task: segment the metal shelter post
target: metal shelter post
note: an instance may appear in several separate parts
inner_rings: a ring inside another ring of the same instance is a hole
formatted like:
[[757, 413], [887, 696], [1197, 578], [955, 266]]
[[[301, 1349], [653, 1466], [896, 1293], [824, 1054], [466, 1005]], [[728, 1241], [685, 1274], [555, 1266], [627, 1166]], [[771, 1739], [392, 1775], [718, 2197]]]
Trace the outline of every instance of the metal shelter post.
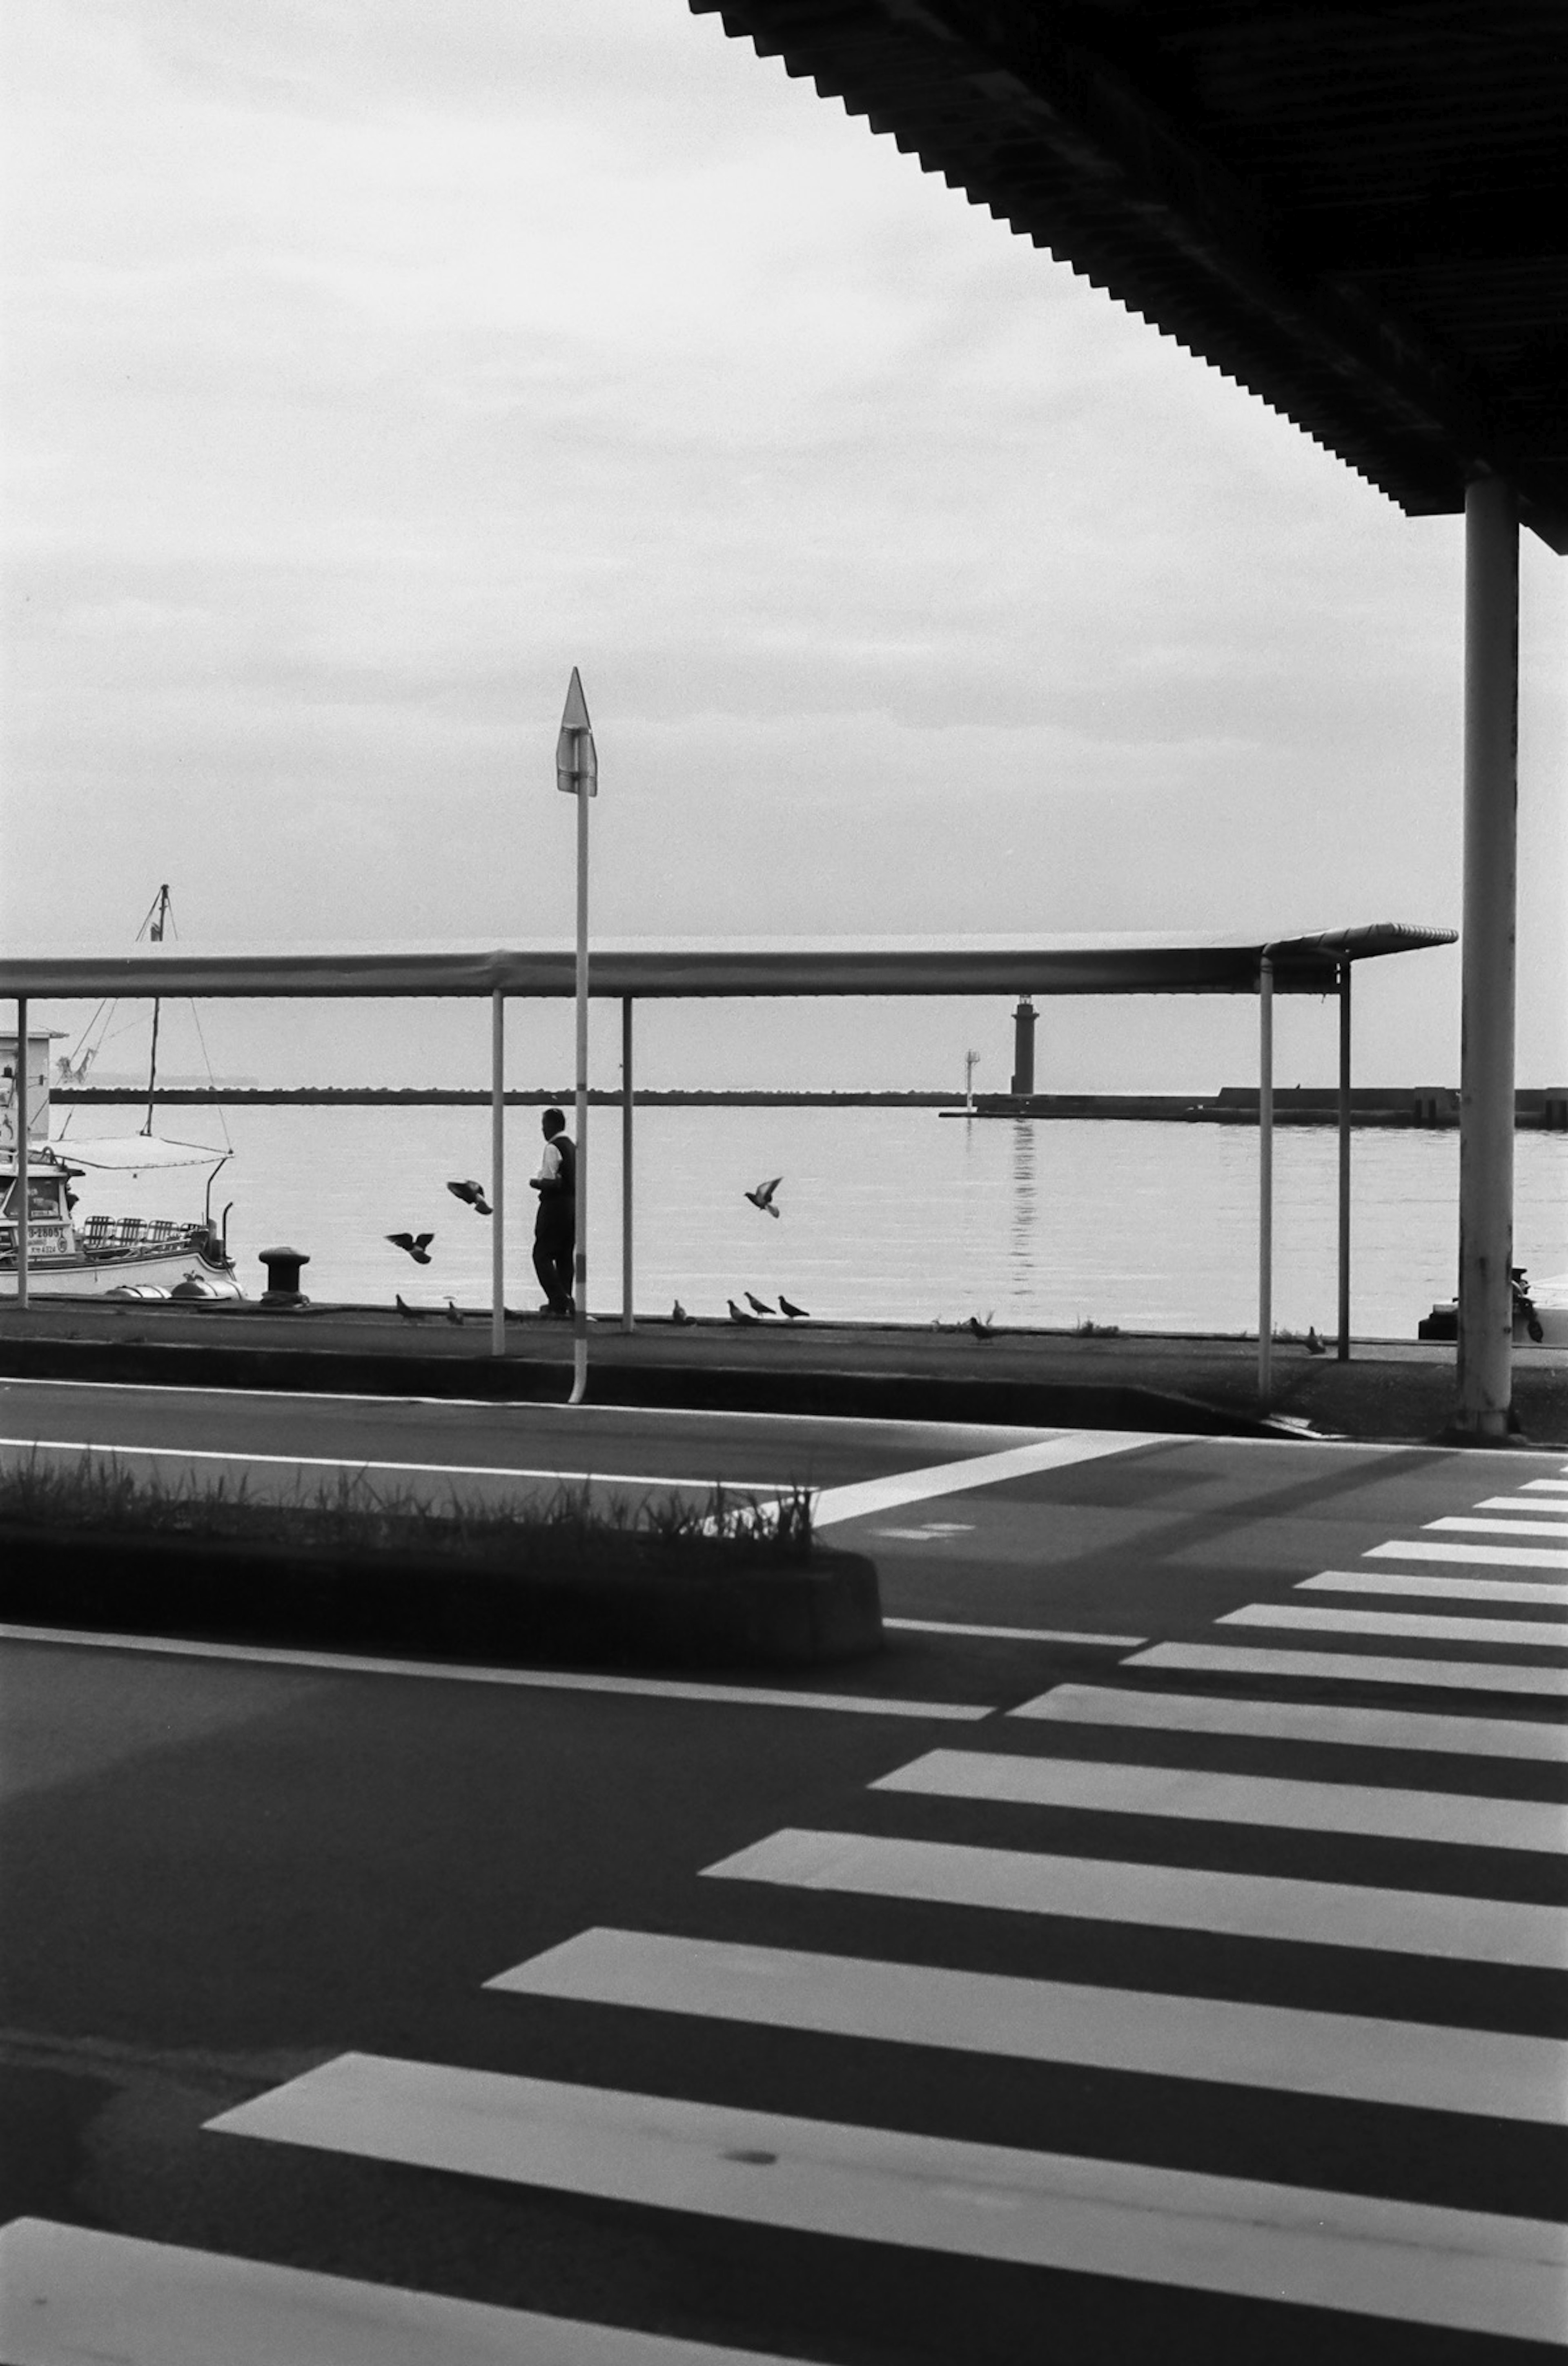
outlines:
[[633, 1023], [634, 997], [626, 996], [622, 998], [622, 1276], [623, 1283], [622, 1330], [628, 1334], [635, 1329], [634, 1295], [634, 1119]]
[[16, 1073], [17, 1087], [15, 1099], [17, 1132], [17, 1177], [13, 1201], [17, 1242], [17, 1306], [26, 1311], [29, 1302], [28, 1172], [30, 1134], [28, 1064], [28, 1000], [25, 997], [17, 998], [18, 1052]]
[[498, 989], [491, 997], [491, 1198], [492, 1205], [491, 1305], [491, 1352], [497, 1357], [505, 1354], [504, 1268], [505, 1264], [504, 1095], [504, 995]]
[[1350, 1358], [1351, 1115], [1352, 999], [1352, 962], [1346, 956], [1339, 964], [1338, 993], [1337, 1188], [1337, 1358], [1342, 1362]]
[[1259, 1018], [1258, 1184], [1258, 1389], [1260, 1404], [1267, 1407], [1271, 1394], [1273, 1156], [1273, 963], [1267, 950], [1260, 958], [1258, 975]]
[[586, 781], [580, 781], [577, 795], [576, 1074], [575, 1093], [575, 1255], [573, 1282], [573, 1384], [569, 1402], [574, 1405], [583, 1401], [587, 1378], [587, 1174], [588, 1159], [587, 1125], [589, 983], [588, 923], [589, 798]]
[[1515, 490], [1500, 477], [1472, 479], [1465, 502], [1464, 867], [1462, 907], [1459, 1283], [1456, 1428], [1476, 1440], [1506, 1436], [1512, 1400], [1512, 1221], [1515, 1090], [1515, 1009], [1518, 629], [1518, 518]]

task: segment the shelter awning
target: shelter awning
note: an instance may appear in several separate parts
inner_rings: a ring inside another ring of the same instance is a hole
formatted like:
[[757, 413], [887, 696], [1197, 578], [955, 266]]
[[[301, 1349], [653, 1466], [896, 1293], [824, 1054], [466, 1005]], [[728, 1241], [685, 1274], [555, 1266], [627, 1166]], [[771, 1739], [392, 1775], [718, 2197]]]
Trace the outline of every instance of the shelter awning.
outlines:
[[[660, 998], [833, 996], [1247, 994], [1257, 991], [1262, 958], [1271, 956], [1276, 992], [1331, 992], [1340, 963], [1451, 943], [1455, 931], [1383, 923], [1266, 941], [1229, 936], [1075, 935], [934, 939], [607, 941], [592, 948], [591, 991], [597, 997]], [[16, 954], [0, 958], [0, 995], [59, 1000], [163, 995], [261, 997], [570, 997], [574, 992], [574, 954], [567, 943], [435, 945], [369, 950], [345, 946], [204, 950], [178, 942], [122, 952]]]

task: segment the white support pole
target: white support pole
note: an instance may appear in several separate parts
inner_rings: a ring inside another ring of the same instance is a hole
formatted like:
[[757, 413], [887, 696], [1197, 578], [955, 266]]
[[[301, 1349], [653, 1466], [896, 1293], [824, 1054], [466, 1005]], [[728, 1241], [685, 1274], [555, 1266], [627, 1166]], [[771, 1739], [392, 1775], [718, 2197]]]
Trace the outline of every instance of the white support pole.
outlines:
[[587, 1378], [587, 1172], [588, 1168], [587, 1107], [589, 989], [588, 918], [589, 899], [589, 781], [580, 772], [577, 789], [576, 1077], [575, 1098], [575, 1253], [573, 1284], [573, 1384], [569, 1403], [574, 1406], [584, 1400]]
[[634, 1265], [634, 1141], [633, 997], [627, 996], [622, 999], [622, 1279], [623, 1282], [622, 1331], [628, 1334], [635, 1330]]
[[28, 1176], [30, 1136], [28, 1060], [28, 998], [17, 997], [17, 1045], [16, 1106], [17, 1138], [17, 1177], [13, 1202], [17, 1238], [17, 1307], [25, 1311], [29, 1305], [29, 1274]]
[[1462, 933], [1457, 1433], [1477, 1441], [1507, 1436], [1512, 1402], [1512, 1221], [1515, 1093], [1515, 973], [1518, 641], [1518, 522], [1514, 489], [1502, 478], [1485, 475], [1469, 483], [1465, 507], [1464, 856]]
[[492, 995], [491, 1058], [491, 1173], [490, 1195], [492, 1208], [491, 1266], [491, 1354], [500, 1357], [505, 1354], [505, 1232], [504, 1118], [504, 996], [499, 989]]
[[1273, 1167], [1273, 963], [1266, 950], [1259, 963], [1258, 1248], [1258, 1390], [1260, 1405], [1268, 1407], [1271, 1394]]
[[1338, 1142], [1337, 1358], [1342, 1362], [1350, 1358], [1350, 1324], [1352, 963], [1348, 956], [1340, 962], [1338, 991], [1338, 1040], [1339, 1058], [1337, 1108]]

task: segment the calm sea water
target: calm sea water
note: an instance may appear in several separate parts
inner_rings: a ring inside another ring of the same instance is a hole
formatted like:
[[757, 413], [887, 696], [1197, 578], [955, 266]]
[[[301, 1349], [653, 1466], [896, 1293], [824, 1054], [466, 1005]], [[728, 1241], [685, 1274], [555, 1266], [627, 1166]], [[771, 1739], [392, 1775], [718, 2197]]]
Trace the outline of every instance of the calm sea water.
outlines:
[[[1138, 1329], [1242, 1331], [1256, 1323], [1257, 1135], [1252, 1129], [1115, 1121], [964, 1121], [924, 1110], [656, 1107], [637, 1112], [636, 1306], [666, 1314], [675, 1295], [694, 1313], [723, 1315], [728, 1296], [784, 1294], [818, 1316], [927, 1322], [989, 1313], [1010, 1324], [1058, 1325], [1087, 1320]], [[234, 1161], [217, 1179], [214, 1209], [232, 1199], [229, 1238], [247, 1292], [265, 1286], [257, 1249], [286, 1243], [310, 1252], [305, 1287], [321, 1301], [489, 1303], [491, 1227], [446, 1193], [447, 1177], [490, 1178], [489, 1110], [282, 1108], [231, 1112]], [[1361, 1335], [1413, 1338], [1418, 1318], [1456, 1287], [1458, 1135], [1362, 1132], [1354, 1135], [1353, 1327]], [[1276, 1322], [1292, 1329], [1335, 1326], [1336, 1140], [1330, 1130], [1284, 1129], [1276, 1134]], [[1568, 1137], [1523, 1133], [1517, 1140], [1516, 1256], [1538, 1280], [1568, 1271]], [[590, 1300], [597, 1309], [620, 1306], [621, 1155], [619, 1112], [590, 1112]], [[508, 1111], [508, 1302], [538, 1302], [529, 1261], [539, 1112]], [[85, 1182], [82, 1210], [179, 1215], [199, 1207], [203, 1177], [185, 1173]], [[221, 1140], [214, 1115], [170, 1109], [158, 1130], [203, 1142]], [[418, 1268], [382, 1237], [398, 1229], [435, 1234], [432, 1265]], [[746, 1202], [745, 1189], [782, 1173], [776, 1222]]]

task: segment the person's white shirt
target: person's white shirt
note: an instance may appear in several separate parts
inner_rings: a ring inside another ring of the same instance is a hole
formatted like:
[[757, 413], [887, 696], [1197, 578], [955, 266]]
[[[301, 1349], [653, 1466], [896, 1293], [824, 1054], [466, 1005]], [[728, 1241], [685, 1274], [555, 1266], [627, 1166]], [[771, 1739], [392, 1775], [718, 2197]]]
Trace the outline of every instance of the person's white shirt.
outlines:
[[562, 1164], [559, 1151], [554, 1140], [546, 1143], [542, 1149], [540, 1167], [531, 1179], [533, 1183], [541, 1185], [556, 1181], [559, 1178]]

